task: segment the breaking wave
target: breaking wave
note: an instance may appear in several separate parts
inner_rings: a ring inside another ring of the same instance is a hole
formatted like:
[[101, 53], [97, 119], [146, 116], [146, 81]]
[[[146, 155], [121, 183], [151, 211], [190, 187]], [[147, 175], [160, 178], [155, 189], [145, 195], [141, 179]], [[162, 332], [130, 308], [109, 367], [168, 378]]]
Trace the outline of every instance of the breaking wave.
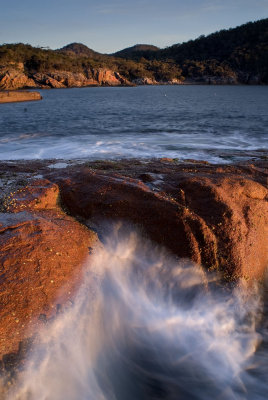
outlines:
[[38, 346], [28, 361], [28, 365], [10, 399], [23, 400], [131, 400], [162, 399], [204, 400], [215, 399], [222, 400], [245, 399], [254, 400], [267, 398], [268, 388], [267, 372], [268, 368], [267, 343], [265, 348], [265, 329], [255, 329], [260, 325], [263, 309], [259, 288], [247, 288], [242, 282], [236, 288], [222, 289], [215, 276], [206, 275], [200, 268], [186, 260], [177, 260], [165, 251], [146, 241], [133, 232], [128, 233], [120, 227], [104, 243], [85, 272], [84, 282], [72, 306], [44, 329]]

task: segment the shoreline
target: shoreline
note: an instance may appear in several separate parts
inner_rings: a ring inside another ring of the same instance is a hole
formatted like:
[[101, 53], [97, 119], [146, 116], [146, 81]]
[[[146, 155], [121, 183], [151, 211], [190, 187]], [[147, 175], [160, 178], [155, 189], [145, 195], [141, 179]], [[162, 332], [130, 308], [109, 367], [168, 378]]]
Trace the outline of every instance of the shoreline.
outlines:
[[223, 86], [234, 87], [238, 86], [249, 87], [267, 87], [268, 84], [264, 83], [245, 83], [241, 82], [233, 83], [224, 82], [220, 83], [212, 82], [211, 83], [205, 82], [185, 81], [180, 83], [162, 82], [153, 83], [147, 84], [121, 84], [117, 85], [107, 84], [98, 84], [80, 85], [62, 86], [62, 87], [38, 85], [34, 87], [24, 86], [14, 89], [1, 89], [0, 94], [9, 92], [10, 93], [19, 93], [23, 92], [32, 93], [36, 92], [36, 90], [67, 89], [73, 89], [96, 88], [128, 88], [147, 87], [170, 86], [210, 86], [215, 87]]
[[66, 167], [71, 166], [101, 162], [102, 163], [138, 162], [146, 164], [153, 162], [165, 161], [177, 165], [181, 165], [189, 163], [198, 164], [205, 164], [215, 166], [240, 165], [266, 161], [268, 160], [268, 149], [258, 149], [256, 150], [244, 150], [234, 151], [231, 153], [222, 152], [217, 154], [219, 161], [206, 158], [199, 159], [195, 158], [170, 157], [166, 156], [152, 157], [147, 156], [119, 157], [119, 156], [103, 158], [99, 157], [90, 158], [86, 156], [84, 157], [62, 158], [58, 157], [46, 158], [34, 158], [0, 159], [0, 166], [5, 164], [19, 164], [21, 165], [31, 163], [36, 163], [40, 166], [45, 166], [64, 163]]

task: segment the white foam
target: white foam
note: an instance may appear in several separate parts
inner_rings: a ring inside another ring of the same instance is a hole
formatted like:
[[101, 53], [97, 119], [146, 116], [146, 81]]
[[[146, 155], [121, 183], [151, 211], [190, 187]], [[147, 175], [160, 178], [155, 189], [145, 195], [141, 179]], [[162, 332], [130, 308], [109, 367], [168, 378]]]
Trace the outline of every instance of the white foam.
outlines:
[[266, 400], [268, 384], [247, 372], [260, 337], [255, 328], [260, 306], [258, 292], [241, 286], [231, 293], [219, 293], [209, 288], [216, 277], [206, 277], [201, 269], [187, 261], [177, 261], [132, 232], [126, 234], [125, 228], [119, 227], [95, 256], [93, 263], [85, 273], [85, 281], [72, 308], [46, 327], [41, 337], [42, 344], [37, 348], [29, 361], [28, 367], [19, 385], [9, 399], [46, 400], [92, 400], [185, 399], [206, 400], [214, 398], [224, 400]]

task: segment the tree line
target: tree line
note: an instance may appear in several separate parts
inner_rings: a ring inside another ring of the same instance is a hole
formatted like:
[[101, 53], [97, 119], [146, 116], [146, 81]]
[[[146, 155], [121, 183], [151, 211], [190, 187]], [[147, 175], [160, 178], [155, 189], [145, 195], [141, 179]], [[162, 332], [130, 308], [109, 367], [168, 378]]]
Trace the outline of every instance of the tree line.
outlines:
[[235, 77], [245, 82], [252, 77], [257, 76], [260, 83], [268, 83], [268, 18], [259, 21], [247, 23], [236, 28], [221, 31], [180, 44], [176, 44], [165, 49], [158, 49], [154, 46], [138, 45], [111, 55], [99, 54], [81, 44], [71, 44], [60, 50], [52, 50], [48, 48], [34, 47], [29, 44], [18, 43], [14, 44], [5, 44], [0, 47], [0, 66], [6, 66], [12, 63], [23, 63], [26, 72], [30, 75], [36, 72], [60, 71], [85, 72], [89, 73], [96, 68], [106, 68], [115, 70], [130, 80], [147, 77], [157, 81], [169, 81], [173, 79], [201, 79], [205, 77], [231, 78]]

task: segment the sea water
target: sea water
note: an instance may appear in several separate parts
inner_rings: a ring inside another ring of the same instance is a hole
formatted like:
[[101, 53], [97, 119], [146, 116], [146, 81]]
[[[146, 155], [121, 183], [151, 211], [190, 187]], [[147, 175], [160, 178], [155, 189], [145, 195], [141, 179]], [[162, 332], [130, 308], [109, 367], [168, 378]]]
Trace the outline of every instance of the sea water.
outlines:
[[83, 159], [140, 158], [163, 157], [206, 160], [212, 162], [230, 162], [248, 158], [251, 154], [261, 156], [267, 151], [268, 121], [268, 86], [211, 86], [178, 86], [108, 87], [40, 90], [44, 100], [37, 102], [17, 103], [0, 105], [0, 160], [35, 159]]

